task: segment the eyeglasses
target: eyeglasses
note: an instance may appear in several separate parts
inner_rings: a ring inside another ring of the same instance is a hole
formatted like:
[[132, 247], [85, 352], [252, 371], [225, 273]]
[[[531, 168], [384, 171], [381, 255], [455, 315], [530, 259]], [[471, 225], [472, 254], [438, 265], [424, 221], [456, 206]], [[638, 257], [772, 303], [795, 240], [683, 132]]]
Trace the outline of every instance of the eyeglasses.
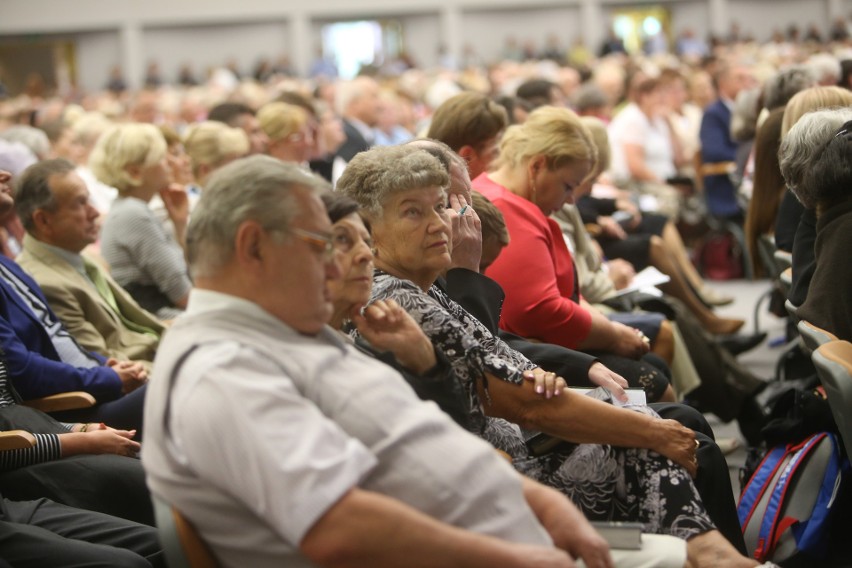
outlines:
[[838, 138], [843, 137], [852, 138], [852, 121], [847, 121], [835, 134], [834, 138]]
[[330, 261], [334, 258], [336, 250], [333, 240], [331, 236], [302, 229], [296, 228], [291, 228], [290, 231], [296, 237], [310, 245], [315, 251], [323, 255], [324, 261]]

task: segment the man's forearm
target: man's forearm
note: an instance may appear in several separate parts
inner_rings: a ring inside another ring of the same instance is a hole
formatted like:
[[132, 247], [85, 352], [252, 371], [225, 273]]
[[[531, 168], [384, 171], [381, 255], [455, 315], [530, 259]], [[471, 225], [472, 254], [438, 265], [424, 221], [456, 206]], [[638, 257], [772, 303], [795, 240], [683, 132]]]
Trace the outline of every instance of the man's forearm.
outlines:
[[354, 489], [334, 505], [309, 531], [300, 544], [301, 553], [319, 565], [337, 568], [395, 568], [402, 565], [411, 568], [439, 566], [445, 567], [492, 568], [497, 565], [506, 568], [526, 566], [571, 567], [569, 556], [555, 548], [515, 544], [441, 523], [395, 500], [375, 493]]

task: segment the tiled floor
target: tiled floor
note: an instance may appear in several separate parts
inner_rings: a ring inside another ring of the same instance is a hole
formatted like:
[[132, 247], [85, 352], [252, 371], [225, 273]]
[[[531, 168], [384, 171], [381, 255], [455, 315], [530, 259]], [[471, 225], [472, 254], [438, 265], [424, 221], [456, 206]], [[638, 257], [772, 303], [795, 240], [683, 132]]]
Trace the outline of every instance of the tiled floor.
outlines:
[[[745, 365], [757, 376], [771, 381], [774, 376], [777, 361], [785, 349], [784, 340], [785, 320], [776, 317], [767, 311], [767, 300], [764, 299], [758, 313], [758, 330], [768, 331], [768, 338], [760, 346], [739, 356], [739, 361]], [[755, 329], [755, 307], [760, 298], [769, 288], [769, 282], [765, 280], [755, 281], [734, 280], [730, 281], [712, 281], [707, 284], [722, 293], [733, 296], [735, 300], [733, 304], [716, 309], [717, 313], [724, 316], [741, 318], [747, 320], [742, 333], [753, 333]], [[746, 444], [735, 421], [725, 424], [712, 415], [706, 415], [712, 426], [717, 439], [728, 438], [737, 438], [740, 444], [740, 448], [726, 456], [735, 494], [739, 494], [739, 469], [744, 464], [746, 456]], [[764, 401], [786, 385], [772, 382], [759, 398]]]

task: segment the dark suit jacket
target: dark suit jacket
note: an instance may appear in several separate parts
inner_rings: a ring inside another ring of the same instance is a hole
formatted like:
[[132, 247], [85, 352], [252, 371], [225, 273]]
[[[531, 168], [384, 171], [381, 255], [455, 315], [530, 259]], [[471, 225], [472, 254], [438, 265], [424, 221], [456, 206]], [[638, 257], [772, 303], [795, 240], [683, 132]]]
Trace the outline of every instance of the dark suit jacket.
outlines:
[[[732, 139], [730, 134], [731, 112], [722, 100], [718, 100], [705, 109], [700, 129], [702, 163], [709, 164], [736, 160], [738, 144]], [[714, 175], [704, 177], [704, 192], [709, 211], [712, 215], [722, 218], [729, 218], [741, 214], [735, 188], [728, 175]]]
[[[88, 392], [101, 402], [121, 397], [122, 384], [116, 372], [109, 367], [77, 368], [62, 362], [45, 328], [30, 308], [4, 279], [0, 278], [0, 347], [6, 360], [11, 380], [21, 397], [26, 400], [63, 392], [80, 390]], [[27, 285], [36, 296], [41, 299], [53, 318], [58, 319], [49, 308], [47, 300], [38, 286], [16, 263], [4, 257], [0, 257], [0, 263]], [[98, 354], [90, 354], [103, 365], [106, 359]]]
[[336, 156], [341, 157], [344, 161], [349, 162], [356, 154], [370, 149], [371, 145], [363, 136], [359, 130], [348, 120], [344, 119], [343, 122], [344, 132], [346, 135], [346, 140], [337, 151]]
[[439, 278], [436, 284], [454, 301], [458, 303], [491, 331], [511, 347], [520, 352], [538, 366], [562, 376], [572, 386], [592, 386], [588, 379], [589, 368], [598, 360], [596, 357], [560, 346], [546, 343], [534, 343], [518, 336], [498, 329], [499, 320], [505, 293], [498, 283], [484, 275], [462, 268], [457, 268], [448, 271], [446, 279]]

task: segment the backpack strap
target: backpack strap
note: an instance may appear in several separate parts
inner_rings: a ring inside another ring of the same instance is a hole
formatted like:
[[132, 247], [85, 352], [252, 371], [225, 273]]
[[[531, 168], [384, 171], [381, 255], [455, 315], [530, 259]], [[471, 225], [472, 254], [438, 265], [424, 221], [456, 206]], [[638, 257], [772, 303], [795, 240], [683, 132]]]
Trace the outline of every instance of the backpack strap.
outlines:
[[837, 436], [831, 433], [826, 433], [832, 446], [832, 451], [827, 463], [817, 498], [811, 515], [805, 519], [795, 519], [785, 518], [781, 520], [775, 540], [774, 547], [786, 528], [792, 525], [792, 530], [799, 550], [818, 551], [824, 540], [826, 523], [843, 479], [849, 468], [849, 461], [842, 457]]
[[[823, 432], [809, 437], [801, 443], [788, 449], [787, 451], [793, 455], [782, 471], [768, 502], [761, 524], [755, 554], [756, 560], [764, 560], [772, 553], [783, 531], [779, 526], [781, 506], [785, 501], [787, 493], [791, 486], [791, 481], [800, 466], [813, 449], [827, 434]], [[796, 519], [786, 521], [784, 529], [789, 527]]]
[[737, 511], [741, 527], [744, 532], [771, 480], [780, 466], [788, 452], [788, 446], [780, 445], [771, 449], [759, 464], [745, 488], [738, 504]]

